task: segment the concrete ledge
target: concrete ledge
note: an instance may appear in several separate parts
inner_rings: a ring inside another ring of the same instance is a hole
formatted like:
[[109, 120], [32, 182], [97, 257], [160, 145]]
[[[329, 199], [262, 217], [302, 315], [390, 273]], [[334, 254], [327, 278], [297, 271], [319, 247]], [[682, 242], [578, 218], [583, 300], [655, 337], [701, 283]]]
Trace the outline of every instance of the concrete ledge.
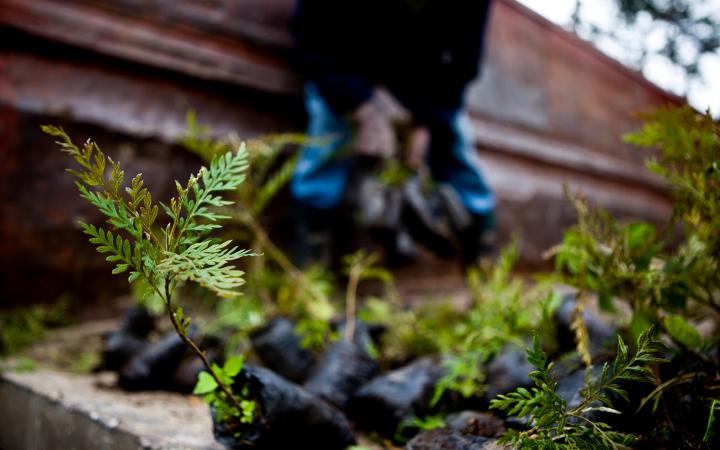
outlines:
[[198, 398], [163, 392], [125, 393], [109, 387], [113, 381], [105, 376], [72, 375], [44, 369], [31, 373], [5, 373], [0, 378], [0, 445], [3, 450], [54, 450], [58, 449], [77, 450], [219, 450], [225, 448], [212, 439], [211, 422], [207, 407]]

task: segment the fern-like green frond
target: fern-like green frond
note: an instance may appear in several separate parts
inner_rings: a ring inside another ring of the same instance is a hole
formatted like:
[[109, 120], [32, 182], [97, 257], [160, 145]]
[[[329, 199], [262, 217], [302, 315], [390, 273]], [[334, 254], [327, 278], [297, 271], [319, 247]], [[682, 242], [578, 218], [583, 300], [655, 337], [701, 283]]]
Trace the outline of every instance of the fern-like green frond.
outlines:
[[603, 365], [600, 380], [596, 381], [586, 375], [585, 386], [580, 392], [582, 400], [578, 405], [570, 408], [557, 392], [557, 383], [553, 369], [553, 364], [549, 362], [546, 354], [540, 347], [537, 335], [533, 340], [533, 346], [527, 350], [528, 361], [537, 369], [529, 374], [535, 385], [532, 389], [519, 388], [510, 394], [496, 396], [491, 402], [491, 408], [507, 411], [509, 416], [529, 417], [529, 427], [527, 431], [507, 433], [501, 440], [519, 448], [626, 448], [635, 437], [612, 430], [608, 424], [589, 418], [588, 412], [600, 412], [618, 414], [607, 397], [607, 392], [613, 392], [625, 398], [627, 394], [620, 385], [620, 381], [657, 381], [646, 365], [664, 361], [658, 354], [665, 347], [653, 337], [652, 328], [641, 334], [637, 343], [637, 350], [631, 357], [624, 341], [618, 335], [618, 353], [612, 368], [607, 364]]
[[[230, 388], [241, 367], [241, 362], [228, 363], [222, 370], [215, 370], [189, 334], [190, 317], [185, 316], [183, 307], [173, 305], [173, 294], [179, 281], [192, 280], [224, 297], [237, 296], [236, 288], [243, 284], [243, 272], [232, 265], [233, 261], [252, 254], [249, 250], [240, 250], [230, 246], [230, 241], [220, 242], [207, 236], [207, 232], [221, 227], [216, 222], [225, 217], [210, 209], [232, 204], [220, 196], [222, 192], [234, 190], [243, 182], [248, 165], [246, 152], [242, 144], [237, 152], [230, 152], [216, 157], [184, 186], [176, 181], [177, 196], [170, 199], [169, 205], [153, 205], [151, 193], [144, 185], [141, 175], [136, 175], [124, 189], [124, 173], [120, 165], [104, 155], [95, 142], [89, 141], [81, 148], [76, 146], [61, 128], [46, 126], [43, 131], [60, 138], [60, 149], [69, 154], [82, 169], [69, 171], [74, 175], [81, 196], [106, 216], [108, 223], [115, 228], [111, 231], [85, 223], [79, 224], [100, 253], [107, 254], [106, 260], [114, 264], [113, 275], [130, 271], [128, 281], [132, 283], [141, 276], [162, 300], [171, 322], [178, 336], [194, 351], [209, 372], [204, 372], [206, 380], [204, 391], [217, 390], [212, 396], [215, 410], [227, 420], [232, 416], [248, 423], [255, 419], [255, 409], [247, 390], [236, 396]], [[171, 220], [158, 230], [155, 224], [160, 206]]]
[[[113, 235], [111, 231], [106, 231], [102, 228], [80, 222], [83, 232], [91, 237], [89, 241], [97, 246], [98, 253], [111, 253], [105, 258], [109, 262], [118, 263], [111, 273], [116, 274], [125, 272], [129, 269], [132, 269], [133, 273], [143, 273], [141, 250], [136, 246], [132, 248], [130, 241], [123, 238], [120, 234]], [[131, 274], [134, 279], [137, 275]]]
[[180, 253], [166, 252], [166, 258], [156, 267], [159, 271], [170, 274], [174, 274], [180, 279], [193, 281], [223, 297], [232, 297], [237, 295], [236, 289], [244, 283], [243, 272], [230, 264], [233, 261], [248, 256], [255, 256], [250, 250], [238, 250], [237, 247], [228, 248], [231, 242], [212, 243], [208, 239], [193, 244]]
[[[202, 167], [197, 175], [190, 177], [185, 187], [176, 182], [176, 188], [178, 195], [170, 200], [170, 205], [160, 204], [174, 224], [165, 231], [166, 248], [171, 252], [182, 252], [184, 248], [198, 242], [198, 239], [209, 231], [218, 228], [217, 224], [212, 223], [229, 217], [212, 212], [211, 208], [215, 208], [230, 205], [232, 201], [223, 199], [220, 193], [235, 190], [245, 179], [248, 164], [247, 153], [243, 144], [237, 151], [223, 154], [212, 159], [208, 167]], [[198, 223], [199, 219], [211, 223]]]

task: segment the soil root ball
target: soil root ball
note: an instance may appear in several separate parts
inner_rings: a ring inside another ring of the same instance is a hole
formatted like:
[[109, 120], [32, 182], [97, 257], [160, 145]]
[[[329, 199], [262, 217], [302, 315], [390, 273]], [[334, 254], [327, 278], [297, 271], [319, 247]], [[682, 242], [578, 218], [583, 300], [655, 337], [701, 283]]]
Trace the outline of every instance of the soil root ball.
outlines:
[[139, 338], [146, 338], [155, 328], [155, 318], [145, 307], [137, 306], [130, 309], [124, 314], [120, 330]]
[[148, 341], [122, 331], [114, 331], [108, 333], [103, 336], [103, 345], [101, 355], [101, 363], [94, 369], [97, 371], [106, 370], [117, 371], [122, 367], [134, 356], [140, 353], [148, 345]]
[[508, 347], [505, 351], [498, 356], [488, 365], [487, 372], [487, 387], [485, 395], [488, 402], [499, 394], [505, 394], [514, 390], [519, 387], [529, 387], [533, 384], [528, 375], [534, 368], [527, 360], [526, 351], [512, 347]]
[[285, 317], [277, 317], [272, 320], [264, 327], [253, 333], [250, 337], [254, 352], [265, 366], [289, 380], [300, 383], [306, 379], [315, 362], [312, 352], [301, 347], [301, 339], [295, 332], [293, 323]]
[[103, 336], [103, 345], [100, 364], [95, 369], [95, 371], [106, 370], [110, 370], [114, 371], [118, 370], [130, 360], [135, 355], [141, 352], [147, 345], [146, 337], [155, 329], [155, 324], [153, 316], [144, 307], [133, 307], [126, 312], [122, 319], [120, 327], [118, 330], [107, 333]]
[[474, 411], [464, 411], [452, 414], [445, 418], [447, 426], [464, 434], [468, 434], [486, 437], [501, 437], [506, 431], [503, 420], [491, 414]]
[[173, 374], [180, 364], [186, 352], [186, 345], [174, 331], [167, 334], [156, 342], [147, 346], [138, 354], [134, 356], [120, 369], [118, 381], [120, 388], [128, 390], [141, 390], [164, 389], [170, 388]]
[[418, 435], [407, 444], [406, 450], [497, 450], [505, 448], [497, 444], [496, 440], [483, 437], [466, 434], [460, 432], [449, 428], [440, 428], [424, 432]]
[[[585, 380], [587, 375], [585, 369], [580, 369], [559, 378], [556, 392], [566, 403], [568, 408], [574, 408], [580, 405], [583, 401], [582, 394], [582, 390], [585, 386]], [[599, 366], [593, 366], [590, 375], [590, 379], [597, 382], [601, 375], [602, 368]]]
[[[368, 324], [360, 320], [356, 320], [354, 326], [354, 332], [352, 338], [353, 342], [361, 348], [366, 349], [370, 348], [371, 346], [379, 344], [381, 335], [384, 330], [381, 326]], [[337, 335], [344, 337], [347, 331], [346, 320], [341, 320], [337, 325]]]
[[[619, 387], [627, 392], [627, 399], [610, 390], [603, 391], [613, 405], [611, 406], [622, 414], [617, 414], [595, 410], [584, 413], [584, 417], [593, 421], [606, 423], [616, 430], [635, 433], [642, 432], [652, 426], [654, 420], [651, 408], [647, 406], [639, 410], [637, 409], [643, 398], [650, 394], [654, 388], [652, 384], [637, 381], [625, 380], [619, 380], [617, 383]], [[585, 380], [588, 375], [586, 369], [582, 368], [568, 374], [562, 375], [558, 378], [557, 393], [566, 403], [567, 408], [574, 408], [580, 405], [583, 400], [582, 391], [586, 385]], [[592, 367], [589, 380], [595, 383], [599, 382], [602, 374], [602, 366], [598, 364]], [[569, 423], [579, 423], [582, 419], [570, 418]], [[594, 407], [602, 406], [601, 402], [597, 401], [589, 405]], [[673, 401], [672, 411], [677, 411], [679, 405]]]
[[[607, 323], [595, 312], [588, 308], [583, 311], [583, 320], [588, 331], [590, 347], [589, 350], [593, 359], [604, 351], [609, 349], [612, 353], [617, 342], [616, 335], [616, 327]], [[571, 351], [576, 348], [575, 339], [575, 335], [571, 327], [574, 317], [574, 312], [577, 306], [577, 300], [574, 294], [568, 294], [563, 297], [562, 303], [555, 313], [555, 320], [557, 324], [557, 336], [559, 345], [561, 351]]]
[[342, 410], [346, 409], [350, 397], [357, 389], [375, 376], [379, 370], [377, 362], [368, 355], [367, 351], [355, 342], [348, 341], [343, 339], [334, 343], [328, 350], [305, 384], [306, 389], [328, 401]]
[[436, 383], [445, 371], [434, 358], [423, 358], [406, 366], [376, 377], [356, 391], [348, 405], [349, 414], [363, 428], [376, 431], [381, 435], [391, 437], [402, 420], [413, 415], [420, 417], [424, 416], [428, 411], [428, 406], [433, 394]]
[[[173, 390], [184, 393], [191, 393], [197, 383], [200, 372], [207, 370], [202, 361], [197, 355], [191, 352], [187, 352], [186, 356], [178, 366], [174, 372], [171, 381]], [[214, 336], [205, 336], [202, 341], [200, 346], [203, 350], [208, 361], [220, 365], [223, 363], [224, 347], [223, 342], [218, 338]]]
[[248, 385], [250, 396], [254, 401], [263, 418], [256, 418], [253, 424], [243, 424], [233, 428], [226, 424], [214, 422], [213, 430], [217, 441], [231, 449], [258, 449], [309, 448], [323, 450], [340, 450], [354, 444], [355, 440], [351, 426], [344, 414], [323, 400], [299, 386], [264, 368], [245, 366], [233, 385], [238, 389]]

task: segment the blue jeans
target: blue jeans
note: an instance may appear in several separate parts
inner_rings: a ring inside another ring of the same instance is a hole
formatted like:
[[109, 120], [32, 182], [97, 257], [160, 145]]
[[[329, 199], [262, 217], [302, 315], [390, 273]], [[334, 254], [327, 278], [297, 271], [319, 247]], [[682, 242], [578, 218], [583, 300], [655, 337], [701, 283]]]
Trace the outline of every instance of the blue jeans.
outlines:
[[[315, 208], [326, 209], [338, 206], [342, 200], [352, 164], [343, 150], [351, 140], [351, 128], [349, 122], [335, 114], [314, 84], [308, 82], [305, 87], [305, 105], [309, 120], [307, 135], [312, 141], [303, 148], [291, 182], [291, 191], [295, 199]], [[496, 199], [482, 176], [474, 143], [472, 125], [468, 116], [464, 111], [438, 111], [428, 125], [431, 138], [428, 161], [432, 176], [436, 182], [449, 184], [456, 190], [468, 211], [476, 215], [487, 215], [493, 211]]]

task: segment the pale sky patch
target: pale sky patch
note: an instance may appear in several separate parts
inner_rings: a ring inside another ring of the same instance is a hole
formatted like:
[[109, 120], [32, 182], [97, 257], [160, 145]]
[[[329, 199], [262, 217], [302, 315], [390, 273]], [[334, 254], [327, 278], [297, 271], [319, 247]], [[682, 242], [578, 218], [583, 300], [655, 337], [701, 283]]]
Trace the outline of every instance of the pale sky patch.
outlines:
[[[669, 91], [682, 96], [686, 95], [690, 104], [702, 111], [710, 108], [716, 117], [720, 117], [720, 53], [703, 55], [699, 64], [701, 78], [690, 82], [686, 78], [683, 70], [660, 56], [648, 58], [642, 72], [647, 79]], [[604, 28], [614, 27], [615, 31], [628, 43], [624, 46], [610, 40], [600, 40], [594, 44], [606, 53], [635, 69], [630, 62], [634, 60], [640, 49], [638, 42], [648, 43], [651, 49], [662, 48], [665, 38], [665, 31], [659, 27], [650, 31], [651, 20], [648, 15], [638, 17], [636, 25], [632, 28], [618, 25], [615, 21], [616, 7], [614, 0], [583, 0], [583, 19], [591, 18], [592, 22]], [[576, 0], [517, 0], [521, 3], [562, 27], [569, 28]], [[700, 12], [713, 13], [720, 19], [720, 0], [707, 0], [699, 4]], [[693, 49], [688, 48], [688, 57], [692, 56]]]

